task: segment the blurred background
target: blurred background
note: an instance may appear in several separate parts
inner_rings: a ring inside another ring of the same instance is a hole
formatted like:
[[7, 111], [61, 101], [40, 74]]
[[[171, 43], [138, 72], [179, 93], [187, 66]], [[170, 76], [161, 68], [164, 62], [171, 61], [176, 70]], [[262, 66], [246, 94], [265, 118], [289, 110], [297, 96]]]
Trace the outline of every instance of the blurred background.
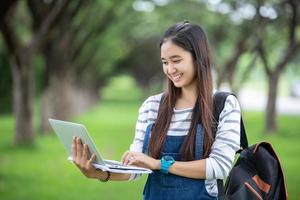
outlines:
[[296, 0], [125, 0], [78, 0], [74, 1], [62, 0], [2, 0], [0, 6], [0, 195], [0, 199], [83, 199], [142, 199], [143, 187], [146, 177], [130, 182], [110, 182], [103, 184], [96, 180], [86, 179], [77, 168], [67, 161], [64, 148], [49, 126], [48, 118], [68, 120], [85, 124], [104, 157], [119, 160], [123, 152], [127, 150], [134, 136], [135, 126], [139, 107], [146, 97], [163, 91], [165, 80], [162, 70], [160, 59], [159, 39], [167, 28], [177, 22], [185, 20], [201, 25], [207, 33], [211, 47], [215, 88], [235, 92], [242, 106], [244, 120], [250, 144], [265, 141], [271, 142], [279, 156], [285, 172], [290, 199], [299, 199], [300, 192], [297, 188], [300, 184], [300, 179], [298, 175], [300, 165], [299, 148], [300, 132], [300, 2]]

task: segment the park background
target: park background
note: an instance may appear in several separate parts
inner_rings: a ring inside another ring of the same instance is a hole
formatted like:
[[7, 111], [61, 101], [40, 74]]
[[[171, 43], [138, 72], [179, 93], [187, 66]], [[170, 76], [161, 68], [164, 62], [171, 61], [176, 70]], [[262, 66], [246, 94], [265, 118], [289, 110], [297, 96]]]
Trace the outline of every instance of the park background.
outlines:
[[145, 177], [129, 182], [109, 182], [104, 184], [96, 180], [86, 179], [75, 166], [67, 161], [64, 148], [49, 126], [47, 118], [56, 118], [85, 124], [104, 157], [119, 160], [123, 152], [127, 150], [134, 136], [135, 126], [139, 107], [146, 98], [163, 90], [165, 83], [160, 60], [159, 39], [170, 25], [185, 20], [201, 25], [207, 33], [211, 47], [215, 88], [232, 91], [238, 95], [242, 107], [244, 120], [250, 144], [265, 141], [271, 142], [280, 158], [286, 177], [289, 199], [296, 200], [300, 198], [298, 170], [300, 166], [299, 148], [300, 130], [300, 49], [300, 3], [296, 0], [154, 0], [150, 1], [142, 0], [79, 0], [75, 1], [61, 0], [2, 0], [0, 6], [0, 195], [1, 200], [35, 199], [141, 199]]

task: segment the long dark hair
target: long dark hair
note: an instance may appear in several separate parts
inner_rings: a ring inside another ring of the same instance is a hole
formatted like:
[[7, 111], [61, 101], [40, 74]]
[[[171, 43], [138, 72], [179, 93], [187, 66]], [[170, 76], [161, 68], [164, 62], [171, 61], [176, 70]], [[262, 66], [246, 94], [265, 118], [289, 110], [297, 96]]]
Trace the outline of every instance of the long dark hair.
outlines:
[[[213, 98], [212, 93], [213, 88], [211, 72], [211, 66], [210, 53], [208, 45], [208, 41], [205, 33], [202, 28], [198, 25], [191, 24], [185, 21], [176, 24], [170, 27], [165, 33], [160, 42], [160, 48], [163, 43], [169, 40], [192, 54], [195, 62], [194, 66], [196, 71], [197, 93], [197, 99], [194, 107], [190, 129], [181, 148], [181, 152], [184, 160], [194, 160], [195, 140], [197, 124], [201, 122], [204, 130], [204, 157], [208, 157], [214, 139], [213, 134]], [[158, 159], [160, 156], [170, 124], [173, 113], [173, 109], [178, 98], [181, 92], [181, 88], [175, 87], [172, 81], [168, 78], [168, 88], [165, 94], [165, 98], [161, 104], [159, 112], [154, 126], [153, 127], [149, 147], [149, 151], [151, 156]]]

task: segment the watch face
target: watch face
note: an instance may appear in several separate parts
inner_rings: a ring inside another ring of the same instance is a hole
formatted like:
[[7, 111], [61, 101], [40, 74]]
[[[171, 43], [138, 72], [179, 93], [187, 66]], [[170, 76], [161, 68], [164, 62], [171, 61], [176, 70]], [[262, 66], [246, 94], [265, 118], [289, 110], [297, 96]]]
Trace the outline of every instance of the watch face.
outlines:
[[174, 160], [174, 158], [170, 156], [163, 156], [163, 159], [168, 162], [173, 162]]

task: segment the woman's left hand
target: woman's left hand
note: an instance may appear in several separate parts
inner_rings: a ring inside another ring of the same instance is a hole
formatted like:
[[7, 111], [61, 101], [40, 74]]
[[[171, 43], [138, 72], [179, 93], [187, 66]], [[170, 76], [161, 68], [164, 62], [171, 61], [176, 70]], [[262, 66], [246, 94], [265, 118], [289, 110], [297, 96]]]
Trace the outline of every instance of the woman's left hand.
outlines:
[[140, 167], [149, 168], [147, 169], [157, 170], [161, 168], [160, 160], [157, 160], [147, 155], [140, 152], [139, 152], [128, 151], [124, 153], [122, 157], [122, 163], [126, 165], [134, 165]]

